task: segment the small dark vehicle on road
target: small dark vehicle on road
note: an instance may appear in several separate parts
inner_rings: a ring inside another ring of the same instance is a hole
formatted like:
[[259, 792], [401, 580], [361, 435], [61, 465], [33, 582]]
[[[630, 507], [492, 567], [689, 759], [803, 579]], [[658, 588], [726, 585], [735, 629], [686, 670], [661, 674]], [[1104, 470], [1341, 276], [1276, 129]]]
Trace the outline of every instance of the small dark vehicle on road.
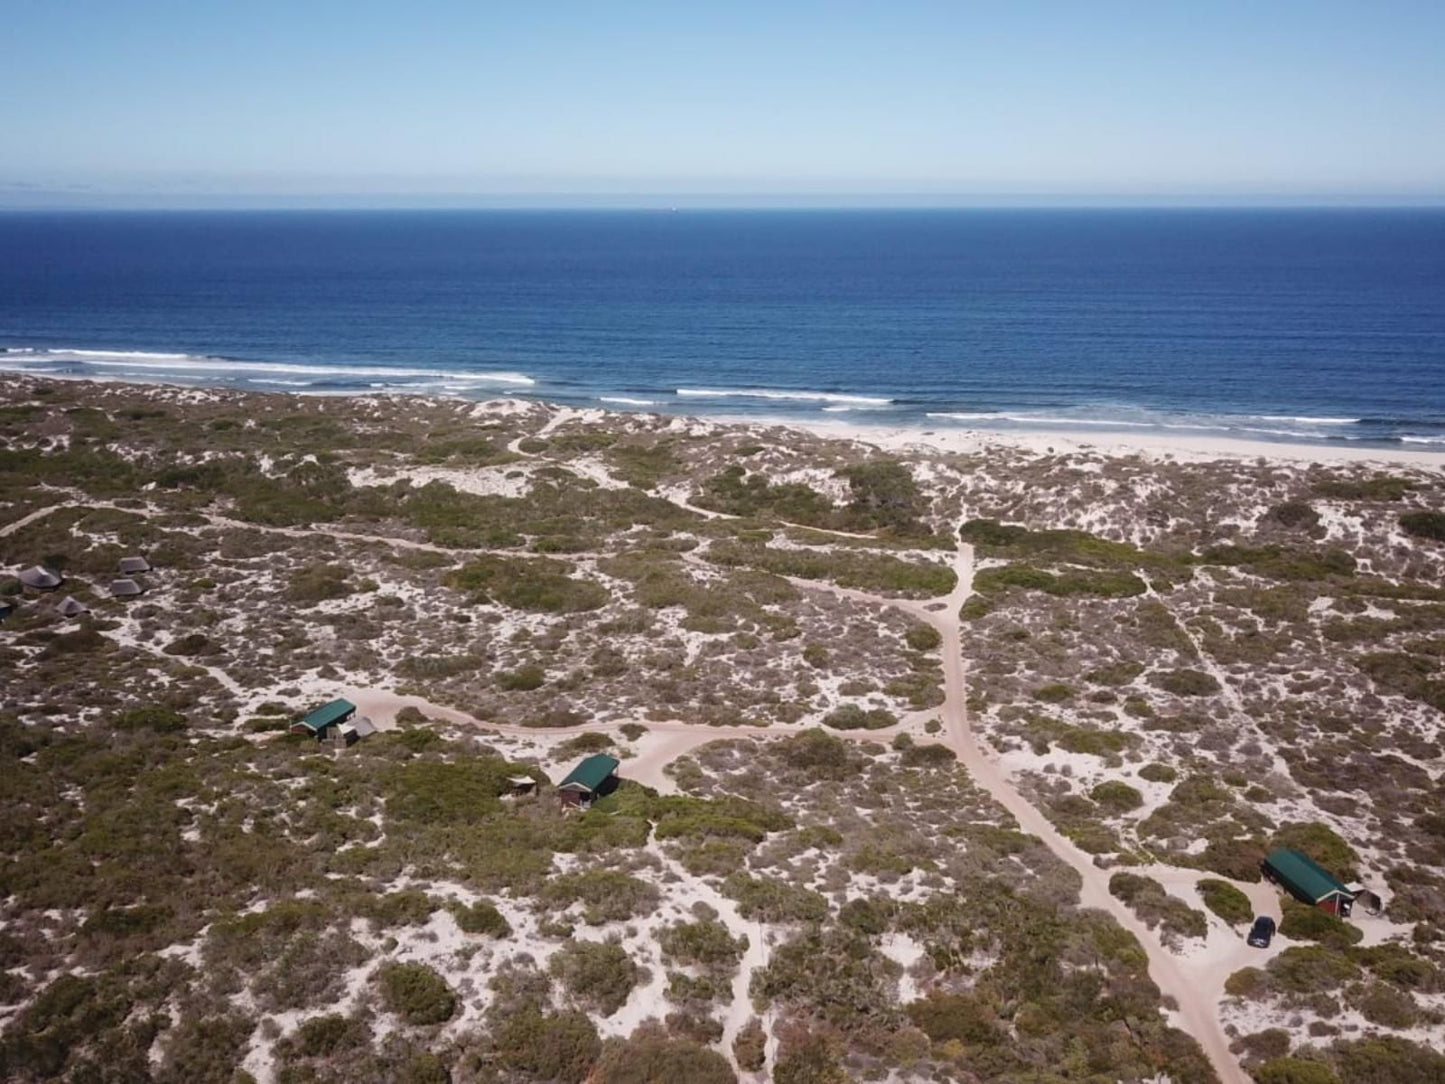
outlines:
[[1247, 944], [1252, 947], [1265, 948], [1269, 946], [1276, 931], [1276, 924], [1274, 920], [1266, 915], [1256, 917], [1247, 937]]

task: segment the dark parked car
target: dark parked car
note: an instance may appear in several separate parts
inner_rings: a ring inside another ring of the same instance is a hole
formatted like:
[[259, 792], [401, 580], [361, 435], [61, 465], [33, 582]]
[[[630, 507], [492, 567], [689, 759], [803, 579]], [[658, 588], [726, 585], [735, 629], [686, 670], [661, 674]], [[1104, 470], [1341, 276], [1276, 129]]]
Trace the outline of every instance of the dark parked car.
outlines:
[[1247, 944], [1253, 947], [1264, 948], [1269, 946], [1276, 931], [1276, 922], [1268, 916], [1257, 916], [1247, 937]]

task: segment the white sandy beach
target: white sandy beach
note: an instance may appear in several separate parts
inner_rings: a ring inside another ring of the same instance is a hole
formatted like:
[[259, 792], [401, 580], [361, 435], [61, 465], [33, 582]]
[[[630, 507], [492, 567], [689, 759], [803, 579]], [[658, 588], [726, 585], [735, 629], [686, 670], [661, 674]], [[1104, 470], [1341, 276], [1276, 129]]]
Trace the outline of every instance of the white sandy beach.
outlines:
[[[1013, 448], [1036, 454], [1091, 453], [1106, 456], [1139, 455], [1151, 459], [1201, 460], [1262, 458], [1300, 463], [1352, 463], [1445, 468], [1445, 446], [1437, 450], [1275, 442], [1212, 436], [1194, 436], [1148, 433], [1102, 433], [1098, 435], [1051, 431], [996, 431], [968, 428], [870, 426], [862, 424], [777, 418], [769, 422], [821, 436], [865, 442], [893, 452], [916, 447], [952, 454], [977, 454], [993, 448]], [[712, 419], [733, 424], [758, 424], [758, 419], [732, 416]]]

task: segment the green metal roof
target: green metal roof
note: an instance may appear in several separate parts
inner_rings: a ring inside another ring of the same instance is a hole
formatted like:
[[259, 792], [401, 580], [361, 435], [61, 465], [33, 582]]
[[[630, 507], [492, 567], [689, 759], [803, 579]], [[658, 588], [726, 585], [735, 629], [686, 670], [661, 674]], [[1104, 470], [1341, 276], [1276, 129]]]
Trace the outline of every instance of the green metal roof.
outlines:
[[1336, 894], [1351, 895], [1349, 888], [1307, 856], [1295, 850], [1281, 848], [1266, 856], [1265, 863], [1278, 879], [1293, 895], [1307, 902], [1318, 903]]
[[559, 789], [572, 785], [583, 788], [590, 793], [596, 791], [609, 776], [618, 768], [620, 760], [604, 754], [596, 754], [586, 758], [577, 765], [558, 786]]
[[299, 723], [316, 732], [320, 732], [333, 725], [340, 724], [357, 711], [357, 707], [346, 699], [336, 699], [314, 710], [302, 718]]

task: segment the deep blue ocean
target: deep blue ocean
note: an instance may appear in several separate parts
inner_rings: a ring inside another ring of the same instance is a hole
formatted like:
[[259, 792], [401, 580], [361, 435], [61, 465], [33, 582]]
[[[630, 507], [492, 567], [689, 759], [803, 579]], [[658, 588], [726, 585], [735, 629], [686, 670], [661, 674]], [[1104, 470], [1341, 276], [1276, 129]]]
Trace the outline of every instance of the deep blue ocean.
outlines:
[[309, 392], [419, 392], [483, 398], [507, 393], [612, 408], [979, 428], [1168, 429], [1281, 440], [1445, 443], [1445, 210], [1148, 210], [0, 213], [0, 369]]

